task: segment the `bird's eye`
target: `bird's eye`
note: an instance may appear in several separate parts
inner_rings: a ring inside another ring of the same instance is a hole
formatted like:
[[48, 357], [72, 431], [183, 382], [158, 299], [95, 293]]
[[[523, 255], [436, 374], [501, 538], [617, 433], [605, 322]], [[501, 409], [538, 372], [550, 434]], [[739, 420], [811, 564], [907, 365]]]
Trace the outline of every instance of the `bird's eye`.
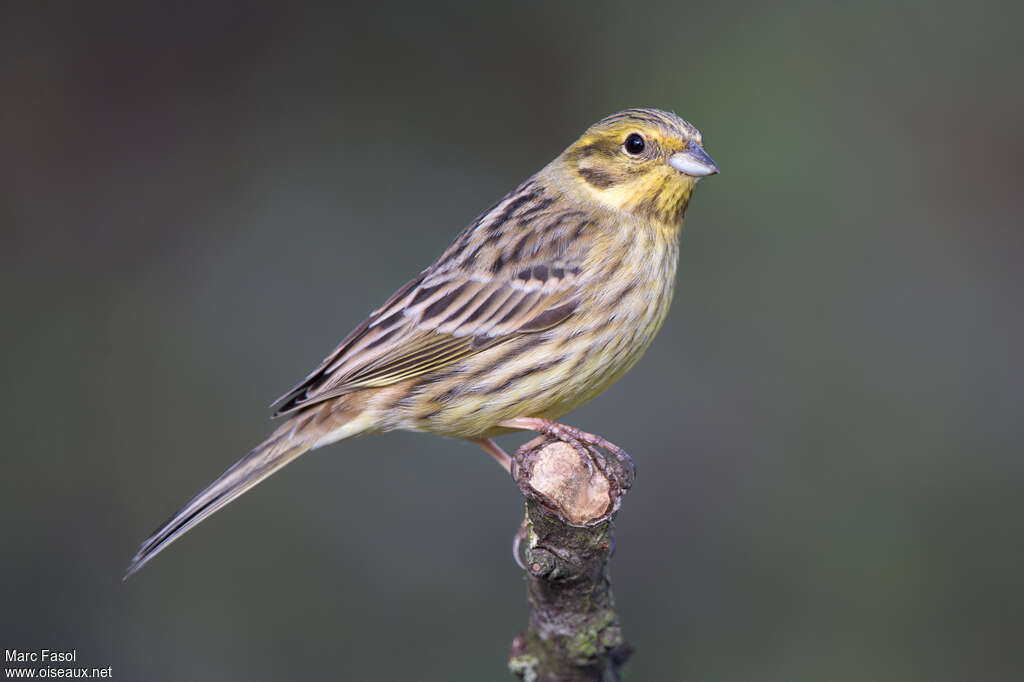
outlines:
[[632, 155], [637, 155], [643, 152], [646, 146], [644, 138], [639, 134], [635, 133], [631, 133], [626, 139], [624, 143], [624, 147], [627, 152]]

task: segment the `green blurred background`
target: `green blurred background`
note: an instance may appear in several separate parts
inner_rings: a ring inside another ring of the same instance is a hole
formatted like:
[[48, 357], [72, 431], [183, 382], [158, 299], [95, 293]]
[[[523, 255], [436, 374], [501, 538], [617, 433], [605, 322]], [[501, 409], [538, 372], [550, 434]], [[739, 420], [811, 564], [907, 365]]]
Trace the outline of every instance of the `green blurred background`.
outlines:
[[1022, 344], [1024, 102], [1020, 3], [790, 3], [774, 7], [751, 1], [695, 4], [523, 3], [426, 7], [413, 2], [316, 10], [285, 4], [6, 3], [0, 15], [3, 451], [0, 479], [0, 648], [78, 648], [80, 665], [108, 666], [120, 680], [504, 680], [507, 645], [526, 620], [525, 587], [509, 546], [523, 509], [516, 488], [473, 445], [421, 435], [393, 434], [337, 445], [307, 456], [198, 528], [125, 585], [119, 579], [139, 540], [269, 431], [267, 404], [309, 371], [362, 316], [433, 259], [467, 221], [562, 150], [593, 120], [629, 105], [672, 109], [698, 126], [723, 174], [702, 182], [687, 216], [675, 302], [666, 326], [643, 361], [618, 385], [566, 421], [601, 433], [633, 453], [640, 476], [621, 513], [612, 575], [624, 629], [637, 651], [627, 670], [629, 680], [1020, 680], [1024, 677]]

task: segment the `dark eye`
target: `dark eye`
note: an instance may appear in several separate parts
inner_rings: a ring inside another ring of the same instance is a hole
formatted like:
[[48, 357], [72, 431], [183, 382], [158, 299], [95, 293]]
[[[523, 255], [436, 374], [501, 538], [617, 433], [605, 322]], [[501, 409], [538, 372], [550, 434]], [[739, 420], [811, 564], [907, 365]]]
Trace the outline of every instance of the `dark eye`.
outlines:
[[637, 155], [643, 152], [645, 148], [645, 140], [640, 134], [632, 133], [626, 139], [624, 143], [624, 147], [627, 152], [632, 155]]

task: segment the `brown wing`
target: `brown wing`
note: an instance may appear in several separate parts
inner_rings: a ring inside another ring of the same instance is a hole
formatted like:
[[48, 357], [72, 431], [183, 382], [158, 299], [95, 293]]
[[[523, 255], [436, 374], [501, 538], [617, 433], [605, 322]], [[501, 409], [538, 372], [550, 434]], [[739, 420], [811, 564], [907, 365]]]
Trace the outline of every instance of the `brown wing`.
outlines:
[[408, 283], [346, 337], [336, 350], [308, 377], [276, 402], [278, 416], [358, 389], [384, 386], [435, 371], [513, 336], [547, 329], [568, 317], [575, 309], [578, 302], [577, 277], [580, 269], [557, 263], [525, 265], [498, 278], [490, 273], [452, 271], [431, 274], [425, 273]]
[[560, 201], [534, 177], [517, 187], [467, 227], [433, 265], [400, 289], [381, 307], [351, 332], [324, 362], [302, 382], [275, 402], [278, 416], [359, 389], [389, 385], [438, 370], [510, 338], [547, 329], [571, 315], [579, 302], [579, 281], [587, 240], [579, 238], [591, 224], [584, 213]]

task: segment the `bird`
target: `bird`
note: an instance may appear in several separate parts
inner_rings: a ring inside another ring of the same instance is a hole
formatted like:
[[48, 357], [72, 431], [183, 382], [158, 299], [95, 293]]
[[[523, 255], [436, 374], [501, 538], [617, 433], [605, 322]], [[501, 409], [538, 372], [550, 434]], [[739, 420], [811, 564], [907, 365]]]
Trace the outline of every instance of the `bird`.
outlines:
[[510, 458], [492, 438], [521, 429], [609, 446], [605, 439], [554, 421], [600, 394], [631, 368], [648, 347], [666, 317], [673, 293], [684, 214], [698, 180], [720, 171], [705, 150], [699, 130], [673, 113], [649, 107], [619, 111], [594, 123], [560, 155], [473, 220], [434, 261], [367, 316], [309, 375], [270, 406], [284, 422], [266, 439], [183, 506], [144, 541], [126, 571], [125, 580], [195, 526], [304, 453], [346, 439], [395, 430], [429, 433], [476, 442], [508, 471]]

